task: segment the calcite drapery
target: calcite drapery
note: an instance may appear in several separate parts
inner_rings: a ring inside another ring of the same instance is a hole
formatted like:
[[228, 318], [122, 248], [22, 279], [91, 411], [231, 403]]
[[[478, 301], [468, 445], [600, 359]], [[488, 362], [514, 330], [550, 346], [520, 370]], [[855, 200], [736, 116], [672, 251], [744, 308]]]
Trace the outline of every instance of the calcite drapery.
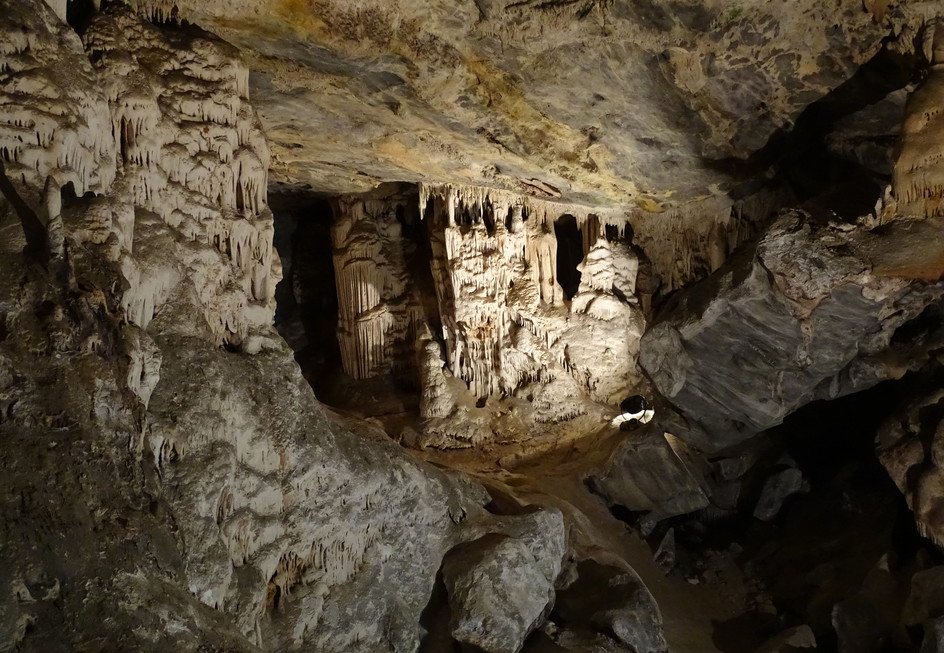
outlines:
[[897, 201], [897, 212], [905, 216], [927, 218], [944, 216], [944, 141], [941, 136], [944, 132], [944, 48], [944, 21], [932, 26], [933, 36], [930, 42], [930, 53], [931, 65], [927, 77], [909, 98], [906, 107], [906, 115], [901, 132], [901, 148], [899, 158], [894, 167], [893, 188]]
[[423, 319], [422, 310], [409, 275], [407, 263], [415, 248], [403, 234], [403, 226], [398, 220], [398, 212], [403, 216], [409, 204], [406, 197], [369, 199], [342, 197], [335, 202], [336, 218], [331, 230], [335, 275], [339, 304], [338, 335], [344, 372], [357, 379], [364, 379], [386, 373], [412, 370], [413, 346]]
[[[625, 242], [609, 243], [604, 236], [606, 225], [622, 226], [623, 216], [482, 188], [425, 185], [421, 187], [421, 207], [428, 220], [432, 250], [432, 270], [438, 296], [446, 363], [453, 373], [465, 382], [474, 396], [512, 395], [528, 382], [568, 373], [591, 400], [610, 402], [636, 381], [635, 358], [644, 323], [634, 295], [638, 258]], [[553, 225], [564, 215], [573, 216], [581, 229], [582, 277], [575, 297], [567, 299], [558, 278], [558, 242]], [[561, 416], [577, 409], [580, 399], [573, 397]]]

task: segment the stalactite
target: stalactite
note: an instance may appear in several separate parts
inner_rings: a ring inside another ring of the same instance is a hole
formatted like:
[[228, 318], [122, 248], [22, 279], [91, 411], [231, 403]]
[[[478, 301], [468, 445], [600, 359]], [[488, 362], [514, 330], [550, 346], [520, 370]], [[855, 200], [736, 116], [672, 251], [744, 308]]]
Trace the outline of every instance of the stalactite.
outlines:
[[[208, 327], [218, 343], [242, 341], [252, 329], [268, 327], [272, 317], [256, 305], [273, 310], [277, 266], [273, 266], [272, 216], [266, 204], [269, 152], [255, 114], [243, 100], [248, 94], [248, 73], [233, 47], [208, 39], [194, 42], [197, 49], [164, 50], [159, 29], [136, 21], [128, 10], [115, 7], [105, 10], [113, 24], [89, 33], [86, 44], [109, 81], [106, 91], [109, 101], [110, 141], [125, 178], [130, 180], [130, 200], [137, 206], [152, 212], [187, 240], [210, 244], [225, 258], [219, 262], [229, 266], [228, 273], [214, 263], [207, 269], [205, 259], [191, 272]], [[181, 271], [165, 269], [140, 270], [134, 262], [124, 264], [130, 285], [123, 302], [132, 323], [146, 326], [179, 278]], [[127, 68], [122, 53], [150, 46], [167, 60], [150, 59], [151, 67]], [[141, 9], [164, 21], [175, 13], [173, 4], [156, 3]], [[65, 157], [71, 162], [75, 148], [66, 140]]]
[[412, 246], [403, 236], [395, 211], [406, 201], [401, 197], [373, 199], [352, 196], [340, 198], [336, 203], [336, 219], [331, 231], [335, 277], [339, 304], [338, 335], [344, 372], [355, 378], [362, 379], [387, 373], [412, 371], [412, 357], [409, 352], [415, 339], [416, 325], [423, 322], [421, 306], [412, 284], [404, 251]]
[[[621, 229], [626, 220], [613, 212], [539, 200], [504, 191], [455, 185], [423, 186], [419, 189], [422, 212], [432, 215], [429, 226], [433, 258], [431, 265], [442, 321], [446, 363], [454, 375], [464, 381], [474, 398], [513, 394], [523, 385], [550, 375], [543, 362], [549, 354], [556, 365], [592, 394], [600, 387], [596, 365], [582, 348], [578, 365], [566, 353], [576, 320], [622, 323], [635, 313], [625, 302], [634, 302], [636, 259], [629, 254], [619, 257], [619, 284], [613, 271], [605, 280], [602, 271], [593, 268], [598, 282], [584, 284], [576, 314], [557, 279], [557, 240], [553, 225], [564, 214], [575, 216], [582, 232], [582, 246], [585, 258], [601, 241], [607, 225]], [[633, 354], [628, 339], [639, 338], [635, 328], [621, 332], [619, 327], [605, 327], [608, 351], [626, 351], [625, 359], [632, 366]], [[529, 341], [516, 334], [522, 326], [536, 337]], [[624, 361], [618, 362], [619, 374], [631, 374]], [[608, 260], [597, 267], [610, 265], [613, 254], [605, 244]], [[570, 419], [570, 412], [554, 410], [554, 414]], [[600, 303], [598, 298], [605, 295], [612, 301]], [[604, 394], [615, 392], [611, 383]]]
[[931, 45], [932, 61], [928, 75], [910, 97], [906, 106], [906, 115], [902, 127], [900, 154], [893, 171], [893, 191], [897, 201], [896, 212], [907, 217], [932, 218], [944, 216], [944, 143], [941, 136], [944, 132], [944, 112], [940, 107], [944, 99], [944, 26], [939, 23], [933, 31], [933, 41]]
[[632, 219], [635, 235], [634, 243], [639, 246], [651, 262], [654, 271], [661, 282], [661, 292], [665, 294], [704, 277], [719, 267], [734, 250], [755, 235], [766, 222], [786, 191], [779, 190], [762, 193], [734, 204], [722, 199], [710, 199], [683, 206], [658, 214], [639, 212]]

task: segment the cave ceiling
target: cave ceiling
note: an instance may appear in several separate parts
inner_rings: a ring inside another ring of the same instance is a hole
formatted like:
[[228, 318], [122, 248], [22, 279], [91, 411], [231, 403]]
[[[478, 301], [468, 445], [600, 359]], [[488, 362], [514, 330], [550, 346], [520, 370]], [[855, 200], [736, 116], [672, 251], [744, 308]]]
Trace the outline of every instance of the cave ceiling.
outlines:
[[251, 72], [251, 95], [271, 144], [273, 181], [329, 193], [361, 192], [389, 180], [488, 186], [591, 205], [658, 211], [694, 200], [736, 192], [744, 177], [764, 175], [769, 162], [758, 156], [775, 135], [789, 133], [804, 109], [839, 88], [882, 49], [906, 55], [921, 47], [921, 24], [936, 11], [936, 2], [887, 3], [883, 0], [823, 2], [561, 0], [387, 1], [307, 0], [154, 3], [138, 0], [139, 7], [159, 18], [188, 20], [219, 34], [242, 49]]

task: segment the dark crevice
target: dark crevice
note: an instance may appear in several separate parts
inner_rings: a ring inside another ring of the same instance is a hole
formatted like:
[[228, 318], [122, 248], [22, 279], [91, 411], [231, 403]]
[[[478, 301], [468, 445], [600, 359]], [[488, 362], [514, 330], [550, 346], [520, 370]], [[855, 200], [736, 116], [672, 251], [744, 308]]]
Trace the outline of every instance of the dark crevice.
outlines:
[[491, 514], [504, 516], [528, 514], [533, 512], [538, 509], [532, 505], [523, 505], [509, 493], [497, 487], [493, 484], [480, 479], [480, 481], [488, 493], [491, 499], [484, 507]]
[[461, 650], [458, 643], [452, 638], [449, 626], [451, 619], [451, 611], [448, 600], [448, 594], [440, 568], [436, 577], [430, 597], [420, 616], [420, 624], [427, 632], [420, 642], [419, 653], [460, 653]]
[[91, 0], [70, 0], [67, 4], [67, 22], [74, 31], [80, 35], [84, 33], [96, 12], [95, 3]]
[[[894, 39], [887, 38], [879, 52], [860, 67], [848, 80], [809, 106], [800, 114], [792, 128], [778, 130], [761, 149], [745, 160], [732, 158], [706, 164], [746, 181], [730, 193], [735, 200], [759, 191], [759, 185], [783, 184], [792, 189], [800, 202], [816, 201], [808, 208], [831, 212], [845, 219], [851, 219], [868, 213], [874, 206], [884, 182], [857, 162], [843, 158], [828, 150], [826, 138], [841, 118], [853, 114], [920, 79], [928, 63], [922, 57], [920, 47], [914, 47], [911, 52], [896, 52], [888, 46]], [[764, 173], [773, 169], [774, 175], [772, 180]], [[919, 43], [920, 33], [914, 40]]]
[[49, 260], [48, 239], [46, 228], [35, 212], [19, 194], [5, 173], [5, 168], [2, 161], [0, 161], [0, 191], [6, 198], [14, 209], [21, 222], [27, 244], [25, 254], [44, 265], [48, 265]]
[[491, 202], [487, 201], [483, 209], [483, 224], [486, 230], [488, 236], [494, 236], [496, 228], [496, 223], [493, 206]]
[[341, 369], [341, 356], [336, 333], [339, 308], [331, 247], [331, 227], [333, 212], [329, 201], [319, 198], [306, 198], [286, 207], [275, 204], [276, 228], [275, 245], [283, 259], [283, 279], [276, 288], [276, 327], [296, 352], [296, 356], [306, 377], [319, 397], [329, 390], [335, 376], [334, 371]]
[[581, 276], [578, 266], [583, 261], [583, 245], [582, 236], [575, 217], [569, 214], [565, 214], [555, 221], [554, 228], [557, 244], [557, 266], [556, 271], [558, 283], [563, 290], [567, 299], [572, 299], [576, 294], [579, 288]]

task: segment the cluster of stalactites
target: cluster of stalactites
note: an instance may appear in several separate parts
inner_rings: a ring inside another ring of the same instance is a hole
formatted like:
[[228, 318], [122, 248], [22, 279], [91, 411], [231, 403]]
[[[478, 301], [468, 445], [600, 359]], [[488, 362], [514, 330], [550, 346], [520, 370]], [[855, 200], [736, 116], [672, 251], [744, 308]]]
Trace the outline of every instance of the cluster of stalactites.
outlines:
[[382, 200], [342, 197], [335, 204], [336, 218], [331, 230], [334, 269], [339, 304], [338, 337], [343, 368], [353, 378], [362, 379], [409, 370], [413, 367], [412, 344], [425, 321], [407, 269], [409, 243], [404, 239], [396, 210], [406, 202], [401, 198]]
[[[556, 313], [563, 322], [571, 309], [557, 278], [557, 241], [553, 224], [563, 215], [574, 216], [582, 234], [584, 258], [598, 245], [608, 225], [623, 229], [626, 220], [615, 212], [597, 211], [586, 207], [554, 203], [505, 191], [456, 185], [429, 186], [420, 185], [420, 208], [422, 214], [431, 214], [432, 269], [440, 309], [447, 366], [466, 383], [473, 395], [480, 397], [513, 392], [518, 384], [541, 372], [520, 367], [518, 357], [503, 355], [513, 346], [512, 335], [522, 323], [536, 323], [526, 317], [542, 311]], [[542, 332], [539, 337], [550, 342], [552, 334]]]
[[451, 216], [455, 216], [455, 210], [461, 205], [474, 214], [482, 215], [487, 205], [499, 207], [519, 207], [523, 215], [536, 219], [543, 227], [553, 229], [553, 223], [561, 216], [566, 214], [574, 216], [581, 229], [589, 220], [599, 227], [611, 226], [621, 228], [626, 225], [626, 213], [621, 209], [613, 209], [550, 201], [530, 196], [503, 190], [458, 184], [429, 184], [419, 183], [419, 201], [421, 215], [425, 215], [427, 207], [432, 199], [438, 199], [444, 203]]
[[[112, 7], [96, 19], [95, 29], [87, 31], [86, 48], [95, 54], [96, 66], [100, 69], [110, 110], [110, 134], [114, 147], [115, 165], [124, 182], [125, 201], [154, 213], [184, 240], [212, 247], [222, 256], [221, 264], [193, 261], [197, 268], [186, 274], [194, 280], [209, 329], [218, 342], [240, 342], [252, 328], [270, 324], [278, 272], [272, 253], [273, 221], [266, 202], [269, 150], [257, 118], [246, 100], [249, 73], [232, 48], [207, 36], [194, 39], [191, 49], [170, 48], [157, 28], [141, 22], [126, 8]], [[123, 266], [130, 284], [123, 302], [129, 321], [145, 328], [182, 274], [170, 267], [142, 268], [133, 258], [129, 241]], [[129, 52], [137, 53], [138, 66], [131, 68], [126, 63]]]
[[651, 262], [654, 274], [661, 282], [660, 293], [665, 294], [702, 278], [721, 267], [734, 250], [755, 235], [766, 219], [777, 208], [780, 198], [777, 193], [757, 195], [733, 204], [723, 199], [710, 199], [683, 206], [658, 214], [640, 212], [632, 217], [636, 243]]
[[[50, 176], [61, 187], [71, 183], [76, 195], [105, 192], [115, 179], [114, 142], [109, 136], [107, 103], [96, 83], [95, 76], [74, 32], [49, 10], [37, 11], [30, 5], [14, 3], [5, 9], [7, 13], [0, 22], [0, 116], [0, 156], [6, 176], [34, 209], [39, 207], [43, 190]], [[56, 12], [65, 11], [65, 3], [52, 3]]]
[[897, 212], [904, 216], [924, 218], [944, 217], [944, 22], [935, 25], [931, 49], [931, 65], [928, 76], [909, 98], [906, 107], [906, 114], [902, 128], [900, 155], [894, 169], [893, 187], [897, 202]]

